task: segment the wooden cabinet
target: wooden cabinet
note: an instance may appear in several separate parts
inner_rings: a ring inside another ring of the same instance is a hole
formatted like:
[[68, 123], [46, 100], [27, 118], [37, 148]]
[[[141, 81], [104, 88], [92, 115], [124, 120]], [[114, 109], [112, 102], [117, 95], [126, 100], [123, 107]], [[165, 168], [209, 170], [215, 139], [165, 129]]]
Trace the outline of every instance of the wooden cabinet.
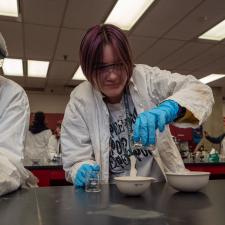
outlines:
[[41, 187], [52, 186], [71, 185], [73, 184], [69, 183], [65, 180], [65, 173], [62, 167], [63, 166], [24, 166], [33, 173], [38, 179], [39, 180], [38, 185]]

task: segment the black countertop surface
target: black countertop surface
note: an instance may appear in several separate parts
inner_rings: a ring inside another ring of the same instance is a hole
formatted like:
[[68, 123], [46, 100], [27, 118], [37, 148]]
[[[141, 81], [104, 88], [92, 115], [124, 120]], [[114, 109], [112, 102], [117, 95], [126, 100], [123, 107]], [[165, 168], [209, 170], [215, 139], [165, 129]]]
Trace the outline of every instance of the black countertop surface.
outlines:
[[184, 164], [187, 165], [191, 165], [196, 166], [194, 165], [203, 166], [225, 166], [225, 162], [224, 161], [220, 162], [185, 162], [184, 160]]
[[[50, 161], [43, 163], [43, 162], [38, 164], [34, 164], [30, 162], [29, 163], [25, 162], [24, 164], [25, 168], [32, 170], [48, 169], [52, 170], [57, 169], [63, 169], [62, 161], [63, 160], [59, 159], [55, 161]], [[201, 162], [198, 161], [194, 162], [189, 162], [185, 160], [184, 159], [184, 163], [185, 165], [196, 166], [225, 166], [225, 161], [215, 162], [212, 163], [210, 162], [205, 161]]]
[[[24, 167], [30, 170], [40, 170], [44, 169], [51, 170], [59, 169], [63, 169], [63, 167], [62, 162], [57, 162], [58, 161], [54, 162], [50, 162], [43, 164], [27, 164], [23, 165], [26, 166]], [[213, 163], [205, 162], [184, 162], [185, 165], [190, 166], [225, 166], [225, 162], [217, 162]]]
[[59, 160], [44, 162], [46, 163], [40, 162], [42, 163], [35, 163], [37, 164], [29, 162], [24, 162], [24, 167], [30, 170], [38, 170], [45, 169], [52, 170], [59, 169], [63, 169], [62, 161], [60, 158]]
[[82, 190], [77, 190], [70, 186], [53, 187], [43, 188], [37, 188], [26, 190], [21, 190], [4, 196], [0, 198], [0, 225], [76, 225], [134, 225], [189, 225], [225, 225], [225, 180], [212, 180], [201, 192], [193, 193], [185, 193], [177, 192], [166, 184], [152, 184], [150, 188], [140, 197], [127, 197], [120, 193], [114, 185], [102, 185], [102, 191], [98, 193], [87, 193]]

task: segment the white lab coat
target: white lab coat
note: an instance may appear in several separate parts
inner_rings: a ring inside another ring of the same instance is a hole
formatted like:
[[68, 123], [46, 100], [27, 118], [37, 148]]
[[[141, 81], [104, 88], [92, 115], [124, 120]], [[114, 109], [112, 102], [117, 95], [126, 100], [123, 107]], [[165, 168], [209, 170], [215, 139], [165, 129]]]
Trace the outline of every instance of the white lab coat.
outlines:
[[[81, 165], [88, 163], [92, 164], [96, 161], [101, 167], [101, 177], [104, 182], [108, 182], [109, 176], [109, 153], [110, 149], [109, 142], [110, 137], [109, 122], [109, 114], [101, 93], [92, 87], [89, 82], [84, 82], [75, 88], [71, 95], [70, 100], [66, 108], [61, 133], [62, 154], [63, 166], [66, 172], [66, 177], [68, 181], [73, 182], [77, 172]], [[179, 124], [180, 127], [196, 127], [201, 124], [207, 119], [211, 112], [214, 101], [211, 89], [192, 76], [184, 76], [157, 68], [153, 68], [146, 65], [136, 65], [129, 85], [129, 89], [136, 109], [138, 114], [155, 106], [165, 100], [170, 99], [175, 101], [192, 112], [199, 122], [198, 124]], [[168, 125], [163, 133], [157, 133], [157, 140], [156, 149], [152, 154], [164, 174], [167, 171], [177, 172], [186, 170], [179, 152], [173, 140]]]
[[39, 163], [46, 163], [50, 157], [48, 153], [48, 147], [49, 139], [52, 134], [51, 130], [49, 129], [47, 129], [35, 134], [34, 134], [29, 131], [28, 131], [26, 139], [25, 150], [25, 155], [24, 153], [25, 158], [24, 163], [25, 164], [35, 161], [39, 161]]
[[29, 124], [29, 115], [30, 117], [29, 103], [25, 92], [19, 85], [12, 81], [1, 76], [0, 77], [0, 136], [1, 134], [0, 142], [0, 146], [1, 152], [13, 152], [17, 157], [20, 161], [23, 157], [24, 143], [26, 134]]
[[22, 163], [24, 147], [25, 138], [29, 123], [29, 104], [26, 93], [19, 85], [12, 81], [1, 76], [0, 77], [0, 137], [1, 135], [0, 142], [0, 195], [7, 193], [16, 189], [21, 186], [31, 185], [35, 185], [34, 178], [23, 166]]
[[48, 152], [50, 156], [51, 161], [56, 155], [59, 156], [60, 152], [60, 139], [57, 139], [55, 135], [51, 135], [51, 137], [49, 139], [48, 148]]

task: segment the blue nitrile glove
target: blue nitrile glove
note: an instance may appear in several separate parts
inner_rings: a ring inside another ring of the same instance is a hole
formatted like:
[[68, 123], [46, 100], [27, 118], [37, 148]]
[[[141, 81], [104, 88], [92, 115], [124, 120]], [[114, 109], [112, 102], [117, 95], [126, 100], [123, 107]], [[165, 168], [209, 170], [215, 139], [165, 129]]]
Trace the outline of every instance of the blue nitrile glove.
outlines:
[[156, 139], [156, 129], [159, 129], [160, 132], [164, 131], [166, 123], [167, 124], [168, 124], [178, 117], [177, 116], [179, 109], [179, 104], [172, 100], [167, 100], [163, 102], [158, 106], [153, 108], [147, 111], [145, 111], [138, 115], [134, 127], [134, 133], [133, 138], [135, 142], [137, 142], [141, 141], [144, 146], [153, 145], [155, 145]]
[[76, 175], [74, 179], [75, 183], [74, 181], [76, 187], [84, 187], [85, 185], [86, 172], [91, 171], [98, 171], [100, 170], [100, 166], [97, 164], [92, 165], [88, 164], [83, 164], [78, 170]]

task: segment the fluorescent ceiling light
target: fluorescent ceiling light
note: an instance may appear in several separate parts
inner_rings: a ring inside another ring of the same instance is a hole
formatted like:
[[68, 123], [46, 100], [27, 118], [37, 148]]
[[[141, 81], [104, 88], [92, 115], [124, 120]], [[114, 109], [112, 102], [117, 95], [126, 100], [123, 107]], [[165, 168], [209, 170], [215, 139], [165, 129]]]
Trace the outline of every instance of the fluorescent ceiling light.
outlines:
[[81, 68], [81, 66], [79, 66], [72, 79], [73, 80], [86, 80], [86, 79]]
[[5, 58], [3, 64], [3, 68], [2, 66], [4, 74], [4, 75], [13, 76], [23, 76], [23, 68], [22, 59], [17, 59]]
[[28, 77], [34, 77], [45, 78], [47, 75], [48, 68], [49, 66], [49, 62], [47, 61], [42, 61], [28, 60]]
[[119, 27], [124, 30], [130, 30], [137, 21], [143, 14], [154, 1], [155, 0], [118, 0], [107, 19], [106, 19], [105, 23], [108, 23], [113, 24]]
[[199, 37], [200, 39], [204, 39], [213, 40], [220, 41], [225, 38], [225, 20], [224, 20], [218, 24], [200, 36]]
[[14, 17], [18, 17], [18, 5], [17, 0], [0, 0], [0, 15]]
[[211, 82], [222, 78], [225, 77], [225, 74], [213, 74], [209, 75], [200, 79], [199, 79], [202, 83], [206, 84]]

